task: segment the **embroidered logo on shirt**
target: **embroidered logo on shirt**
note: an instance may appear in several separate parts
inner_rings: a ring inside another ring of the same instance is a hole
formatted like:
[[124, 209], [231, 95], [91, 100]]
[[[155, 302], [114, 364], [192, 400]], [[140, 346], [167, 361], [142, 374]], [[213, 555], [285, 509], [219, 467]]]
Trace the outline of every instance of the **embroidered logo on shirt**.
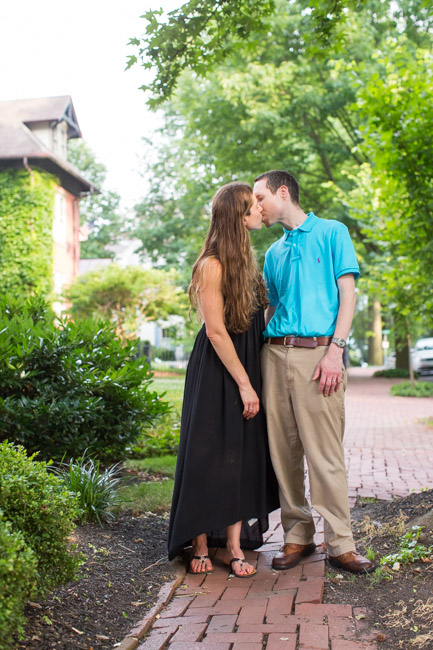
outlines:
[[318, 263], [321, 263], [320, 257], [318, 257], [317, 260]]

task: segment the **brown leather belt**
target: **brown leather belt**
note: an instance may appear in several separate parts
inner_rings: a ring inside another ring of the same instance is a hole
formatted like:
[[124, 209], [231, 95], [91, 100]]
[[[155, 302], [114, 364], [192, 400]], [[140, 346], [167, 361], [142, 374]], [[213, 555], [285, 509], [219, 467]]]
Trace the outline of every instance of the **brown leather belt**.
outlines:
[[327, 346], [331, 344], [332, 340], [332, 336], [306, 337], [298, 337], [287, 335], [283, 337], [269, 337], [269, 343], [275, 345], [282, 345], [288, 347], [294, 347], [315, 348], [318, 346]]

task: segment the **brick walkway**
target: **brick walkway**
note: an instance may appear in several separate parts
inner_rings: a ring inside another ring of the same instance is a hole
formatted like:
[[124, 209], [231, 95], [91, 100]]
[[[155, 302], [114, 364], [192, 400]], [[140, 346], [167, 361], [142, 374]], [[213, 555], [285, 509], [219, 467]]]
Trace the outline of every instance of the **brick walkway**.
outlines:
[[[144, 640], [136, 641], [140, 636], [140, 624], [121, 645], [121, 650], [195, 650], [371, 650], [377, 648], [367, 612], [348, 603], [339, 605], [322, 604], [325, 576], [325, 556], [320, 545], [314, 554], [289, 571], [275, 572], [269, 567], [272, 557], [282, 544], [282, 533], [278, 512], [272, 514], [265, 544], [259, 551], [246, 553], [247, 558], [257, 566], [257, 574], [251, 579], [228, 578], [228, 569], [222, 566], [219, 550], [214, 556], [214, 573], [206, 577], [187, 574], [168, 605], [161, 613]], [[351, 504], [359, 496], [386, 498], [433, 486], [433, 431], [424, 424], [425, 418], [433, 417], [433, 398], [422, 399], [389, 397], [391, 380], [372, 379], [372, 369], [351, 369], [346, 403], [347, 411], [345, 444]], [[316, 516], [316, 543], [322, 543], [322, 521]]]

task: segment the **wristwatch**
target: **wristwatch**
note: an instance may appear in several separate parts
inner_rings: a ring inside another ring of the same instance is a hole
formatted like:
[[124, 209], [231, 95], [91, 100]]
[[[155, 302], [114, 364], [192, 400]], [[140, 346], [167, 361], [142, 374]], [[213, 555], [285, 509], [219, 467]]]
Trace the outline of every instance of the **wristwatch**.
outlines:
[[346, 346], [346, 340], [342, 338], [334, 337], [332, 339], [332, 343], [335, 343], [337, 346], [341, 348], [345, 348]]

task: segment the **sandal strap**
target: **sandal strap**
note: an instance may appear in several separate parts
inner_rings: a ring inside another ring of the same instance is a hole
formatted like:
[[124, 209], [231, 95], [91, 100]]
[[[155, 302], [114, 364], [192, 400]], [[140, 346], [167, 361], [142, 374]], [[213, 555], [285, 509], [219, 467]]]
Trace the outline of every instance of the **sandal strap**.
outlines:
[[202, 562], [206, 562], [205, 561], [210, 558], [209, 557], [208, 555], [203, 555], [197, 556], [199, 555], [195, 555], [191, 557], [191, 560], [198, 560]]
[[246, 559], [244, 558], [234, 558], [230, 561], [230, 565], [232, 568], [232, 564], [235, 562], [239, 562], [240, 566], [241, 564], [241, 569], [243, 565], [248, 563]]

